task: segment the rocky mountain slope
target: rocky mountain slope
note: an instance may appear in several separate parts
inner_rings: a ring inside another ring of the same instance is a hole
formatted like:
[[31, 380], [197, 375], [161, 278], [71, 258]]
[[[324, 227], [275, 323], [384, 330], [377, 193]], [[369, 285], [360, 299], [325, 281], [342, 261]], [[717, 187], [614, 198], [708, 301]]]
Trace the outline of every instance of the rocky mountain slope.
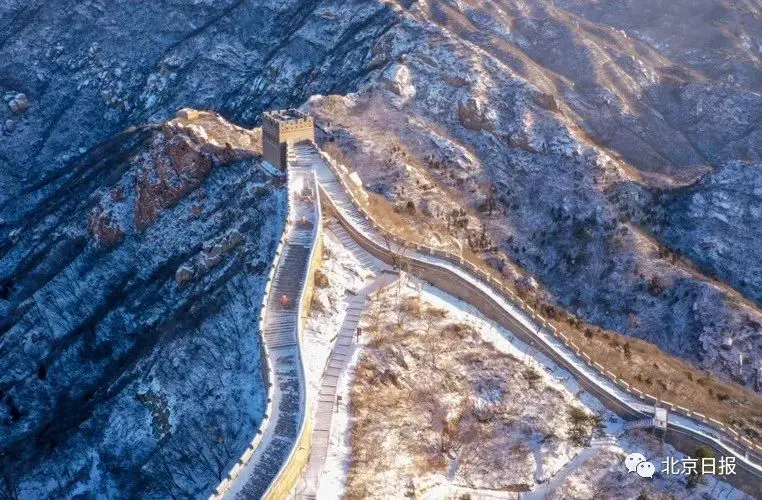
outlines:
[[[626, 1], [613, 3], [553, 0], [351, 2], [323, 1], [175, 2], [165, 5], [124, 2], [5, 2], [0, 8], [0, 82], [7, 106], [0, 111], [4, 133], [0, 140], [0, 215], [6, 236], [49, 190], [48, 185], [70, 170], [93, 145], [128, 126], [165, 118], [183, 105], [214, 108], [241, 123], [252, 124], [263, 108], [302, 104], [310, 95], [363, 91], [340, 106], [313, 106], [353, 162], [371, 186], [392, 200], [419, 200], [434, 217], [452, 209], [433, 187], [455, 190], [462, 195], [456, 206], [479, 210], [489, 198], [499, 202], [499, 209], [479, 218], [490, 238], [470, 237], [481, 249], [503, 251], [492, 260], [518, 276], [531, 272], [558, 303], [591, 322], [655, 342], [668, 351], [749, 383], [756, 382], [757, 365], [741, 366], [738, 358], [758, 359], [760, 285], [753, 232], [760, 219], [753, 207], [759, 199], [760, 121], [760, 7], [753, 2]], [[724, 184], [740, 194], [713, 206], [720, 217], [704, 217], [700, 200], [689, 210], [694, 190], [707, 190], [700, 199], [713, 200]], [[405, 183], [414, 166], [426, 174], [413, 185]], [[674, 263], [670, 251], [686, 258]], [[475, 218], [470, 229], [481, 230]]]
[[26, 216], [23, 225], [2, 247], [0, 266], [3, 287], [0, 321], [0, 490], [5, 498], [58, 498], [82, 495], [110, 497], [195, 496], [212, 490], [248, 443], [262, 419], [264, 404], [257, 325], [266, 272], [283, 225], [286, 192], [259, 170], [261, 136], [230, 125], [215, 115], [185, 111], [182, 118], [125, 132], [100, 145], [76, 163], [75, 171]]
[[[4, 188], [0, 195], [0, 216], [11, 222], [18, 216], [4, 207], [10, 197], [28, 194], [25, 188], [45, 183], [66, 171], [72, 161], [96, 144], [132, 125], [167, 119], [183, 106], [217, 110], [239, 123], [253, 123], [263, 109], [301, 103], [311, 94], [346, 89], [374, 58], [370, 46], [397, 20], [388, 6], [374, 2], [323, 2], [312, 0], [199, 1], [147, 2], [86, 0], [27, 1], [3, 0], [0, 4], [0, 92], [5, 99], [0, 111], [0, 181]], [[345, 11], [340, 17], [332, 13], [340, 7]], [[23, 107], [14, 98], [23, 94]]]
[[[241, 351], [245, 364], [234, 364], [208, 379], [202, 366], [217, 352], [249, 348], [234, 332], [254, 319], [261, 270], [278, 229], [263, 220], [278, 220], [279, 194], [255, 173], [257, 138], [202, 115], [202, 132], [168, 120], [182, 106], [214, 109], [237, 124], [254, 125], [262, 109], [302, 104], [315, 94], [308, 106], [324, 131], [320, 136], [377, 192], [425, 222], [422, 231], [435, 224], [512, 277], [589, 322], [647, 340], [704, 368], [760, 390], [762, 328], [759, 238], [762, 152], [761, 7], [757, 0], [622, 0], [615, 2], [576, 0], [284, 0], [175, 0], [171, 2], [0, 0], [0, 374], [1, 448], [20, 455], [29, 474], [60, 477], [30, 494], [77, 494], [77, 487], [201, 491], [214, 482], [214, 473], [166, 469], [196, 434], [176, 435], [188, 417], [200, 423], [219, 410], [241, 425], [234, 445], [240, 447], [257, 423], [259, 388], [216, 381], [217, 374], [253, 373], [257, 352]], [[205, 394], [207, 417], [195, 414], [190, 395]], [[164, 402], [155, 386], [188, 396]], [[152, 471], [161, 485], [136, 476], [136, 471]], [[50, 463], [67, 470], [50, 472]]]
[[[397, 23], [379, 42], [392, 62], [378, 72], [375, 80], [349, 96], [312, 99], [309, 108], [322, 119], [325, 140], [344, 162], [357, 169], [366, 184], [404, 210], [421, 215], [423, 232], [439, 219], [452, 235], [512, 277], [523, 282], [527, 273], [546, 290], [546, 297], [589, 322], [647, 340], [698, 365], [759, 388], [761, 333], [759, 257], [754, 250], [759, 222], [762, 97], [759, 93], [760, 10], [752, 5], [722, 2], [682, 2], [679, 8], [665, 2], [455, 1], [401, 3], [403, 22]], [[675, 32], [685, 35], [688, 41], [676, 42]], [[444, 235], [428, 233], [434, 244]]]

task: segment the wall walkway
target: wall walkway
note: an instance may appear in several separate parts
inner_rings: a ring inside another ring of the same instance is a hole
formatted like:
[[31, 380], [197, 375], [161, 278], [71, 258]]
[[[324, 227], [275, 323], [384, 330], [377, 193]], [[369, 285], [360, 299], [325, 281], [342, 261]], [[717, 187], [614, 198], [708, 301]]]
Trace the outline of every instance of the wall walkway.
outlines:
[[310, 458], [302, 480], [297, 488], [297, 499], [314, 499], [319, 487], [320, 477], [326, 461], [332, 424], [337, 402], [337, 389], [357, 346], [356, 331], [366, 305], [367, 298], [379, 289], [395, 281], [399, 275], [371, 257], [355, 243], [338, 223], [334, 223], [328, 228], [358, 260], [366, 268], [374, 273], [373, 281], [353, 295], [348, 296], [348, 307], [341, 327], [322, 376], [315, 415]]
[[541, 318], [533, 308], [507, 288], [472, 264], [442, 251], [408, 243], [385, 230], [367, 214], [352, 196], [344, 180], [348, 172], [315, 146], [315, 155], [320, 155], [323, 161], [315, 167], [322, 198], [327, 207], [333, 211], [352, 238], [375, 257], [390, 264], [402, 264], [413, 274], [454, 296], [477, 307], [481, 312], [512, 332], [524, 342], [546, 355], [576, 378], [583, 388], [597, 398], [608, 408], [628, 420], [641, 419], [653, 415], [655, 406], [663, 407], [670, 410], [666, 441], [690, 455], [701, 444], [714, 450], [716, 456], [735, 456], [737, 461], [736, 475], [724, 478], [740, 489], [755, 494], [762, 490], [762, 448], [743, 437], [730, 426], [635, 389], [600, 365], [594, 362], [561, 332]]
[[[583, 388], [597, 398], [608, 408], [628, 420], [643, 419], [653, 415], [656, 405], [670, 410], [666, 441], [689, 454], [700, 444], [712, 448], [717, 456], [736, 456], [736, 475], [723, 478], [736, 487], [752, 494], [762, 491], [762, 447], [753, 444], [728, 425], [638, 391], [592, 360], [561, 332], [541, 318], [534, 309], [502, 284], [472, 264], [446, 252], [407, 242], [384, 230], [357, 203], [344, 181], [347, 172], [310, 142], [288, 146], [289, 219], [271, 270], [271, 282], [265, 295], [260, 330], [263, 334], [266, 381], [269, 385], [266, 415], [258, 434], [212, 497], [245, 498], [284, 498], [300, 478], [309, 459], [305, 482], [317, 481], [326, 450], [319, 444], [326, 433], [324, 418], [332, 412], [334, 398], [327, 392], [319, 396], [315, 438], [313, 438], [301, 346], [300, 334], [309, 304], [312, 276], [319, 259], [321, 214], [321, 200], [334, 212], [351, 242], [389, 265], [402, 265], [406, 270], [448, 293], [470, 304], [571, 373]], [[329, 362], [326, 383], [341, 372], [341, 366]], [[313, 194], [311, 202], [303, 197], [305, 185]], [[355, 303], [352, 310], [358, 319], [362, 304]], [[291, 305], [284, 306], [279, 299], [285, 294]], [[345, 338], [335, 349], [339, 353], [347, 343]], [[353, 328], [341, 330], [344, 337]]]
[[295, 483], [288, 484], [286, 471], [295, 458], [301, 455], [308, 456], [299, 447], [309, 429], [305, 418], [308, 413], [305, 377], [300, 336], [305, 307], [309, 305], [308, 293], [319, 245], [321, 214], [314, 173], [310, 166], [295, 161], [291, 158], [287, 174], [288, 196], [288, 216], [284, 232], [271, 268], [270, 277], [264, 298], [260, 322], [265, 381], [268, 385], [268, 401], [264, 420], [256, 437], [213, 494], [211, 498], [280, 498], [282, 489], [289, 490]]

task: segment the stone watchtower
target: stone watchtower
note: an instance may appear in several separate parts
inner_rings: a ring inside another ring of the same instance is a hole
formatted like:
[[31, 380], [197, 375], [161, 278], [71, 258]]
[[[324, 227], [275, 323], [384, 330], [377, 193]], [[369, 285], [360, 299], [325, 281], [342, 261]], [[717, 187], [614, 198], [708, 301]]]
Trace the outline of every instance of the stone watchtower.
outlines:
[[263, 124], [262, 128], [263, 140], [263, 158], [279, 169], [286, 169], [286, 142], [294, 143], [306, 140], [314, 141], [314, 125], [311, 117], [295, 109], [287, 109], [285, 110], [268, 111], [263, 113]]

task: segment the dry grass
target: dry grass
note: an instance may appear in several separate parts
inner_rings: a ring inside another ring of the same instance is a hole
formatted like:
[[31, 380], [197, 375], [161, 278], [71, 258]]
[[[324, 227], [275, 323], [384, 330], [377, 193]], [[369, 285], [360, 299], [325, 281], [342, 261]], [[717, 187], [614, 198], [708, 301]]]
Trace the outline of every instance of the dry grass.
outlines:
[[464, 251], [463, 258], [500, 281], [531, 305], [551, 324], [561, 331], [595, 362], [600, 364], [635, 388], [654, 396], [736, 427], [752, 440], [758, 443], [762, 442], [762, 396], [738, 384], [717, 379], [707, 372], [661, 350], [653, 344], [590, 324], [560, 308], [537, 298], [541, 291], [531, 294], [515, 286], [513, 282], [503, 279], [502, 275], [470, 251]]
[[[448, 234], [443, 224], [439, 223], [434, 219], [423, 216], [418, 213], [412, 215], [399, 213], [392, 204], [382, 196], [375, 193], [368, 193], [368, 198], [365, 208], [376, 220], [380, 224], [384, 227], [393, 227], [397, 229], [394, 233], [412, 243], [425, 244], [430, 244], [430, 239], [427, 235], [437, 234], [441, 236]], [[444, 242], [443, 248], [452, 250], [456, 248], [455, 244]]]
[[[375, 328], [367, 328], [370, 338], [356, 367], [351, 389], [350, 410], [353, 420], [350, 442], [352, 462], [348, 471], [346, 498], [378, 498], [389, 494], [389, 484], [395, 484], [393, 494], [401, 497], [416, 494], [416, 486], [431, 480], [442, 481], [458, 456], [456, 481], [473, 483], [476, 487], [517, 491], [527, 490], [534, 482], [534, 459], [524, 443], [528, 436], [545, 437], [548, 446], [566, 447], [569, 441], [591, 435], [596, 417], [573, 401], [570, 396], [547, 384], [545, 375], [537, 371], [526, 376], [527, 366], [516, 358], [499, 352], [468, 325], [450, 320], [444, 311], [432, 307], [415, 296], [396, 296], [400, 291], [393, 286], [374, 301], [366, 319], [371, 323], [375, 312], [383, 319]], [[400, 326], [396, 321], [398, 311], [403, 311], [409, 317]], [[569, 415], [584, 415], [572, 422]]]
[[406, 297], [401, 305], [401, 307], [405, 314], [410, 317], [419, 318], [422, 316], [423, 312], [420, 299], [417, 297]]
[[[364, 210], [371, 215], [384, 228], [394, 228], [394, 234], [405, 239], [407, 242], [430, 246], [432, 238], [441, 238], [441, 248], [450, 251], [459, 252], [459, 248], [454, 239], [449, 233], [445, 223], [435, 218], [425, 216], [417, 212], [413, 214], [403, 214], [396, 210], [394, 205], [381, 195], [367, 191], [353, 183], [347, 176], [343, 176], [344, 185], [348, 187], [355, 200], [359, 201]], [[340, 164], [348, 164], [343, 152], [333, 143], [325, 143], [321, 148]]]
[[740, 428], [753, 441], [759, 442], [762, 438], [762, 397], [739, 385], [719, 380], [709, 374], [675, 357], [668, 355], [650, 343], [585, 324], [570, 316], [567, 321], [554, 320], [549, 322], [564, 331], [567, 336], [595, 361], [634, 387], [644, 392]]
[[314, 276], [314, 284], [316, 288], [329, 288], [330, 284], [328, 276], [320, 269], [317, 269]]

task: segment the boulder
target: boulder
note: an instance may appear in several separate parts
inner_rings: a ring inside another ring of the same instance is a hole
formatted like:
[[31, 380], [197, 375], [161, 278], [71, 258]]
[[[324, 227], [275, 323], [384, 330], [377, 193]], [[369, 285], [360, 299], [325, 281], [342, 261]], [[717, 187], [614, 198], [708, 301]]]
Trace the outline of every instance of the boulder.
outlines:
[[485, 130], [493, 130], [492, 120], [491, 120], [493, 113], [487, 110], [487, 107], [482, 99], [471, 96], [469, 96], [459, 102], [458, 109], [458, 119], [462, 126], [470, 130], [478, 131]]
[[193, 268], [187, 264], [183, 264], [178, 268], [176, 272], [175, 279], [176, 283], [180, 286], [184, 286], [194, 278], [195, 272]]
[[521, 149], [533, 153], [540, 153], [542, 152], [533, 146], [530, 138], [526, 132], [522, 130], [511, 134], [508, 138], [508, 145], [512, 148]]
[[415, 97], [416, 93], [416, 89], [412, 82], [411, 72], [405, 64], [394, 64], [384, 75], [384, 79], [387, 89], [399, 96], [405, 99], [409, 99]]
[[175, 113], [178, 118], [190, 121], [195, 120], [199, 117], [199, 111], [194, 109], [184, 108]]
[[18, 93], [8, 103], [10, 108], [13, 113], [25, 113], [28, 109], [28, 99], [26, 95], [22, 93]]
[[539, 93], [532, 96], [533, 103], [542, 108], [552, 112], [558, 112], [559, 109], [556, 101], [553, 95], [546, 93]]
[[202, 264], [206, 269], [210, 269], [216, 266], [222, 260], [222, 256], [225, 251], [225, 246], [221, 243], [217, 243], [205, 254], [202, 257]]

